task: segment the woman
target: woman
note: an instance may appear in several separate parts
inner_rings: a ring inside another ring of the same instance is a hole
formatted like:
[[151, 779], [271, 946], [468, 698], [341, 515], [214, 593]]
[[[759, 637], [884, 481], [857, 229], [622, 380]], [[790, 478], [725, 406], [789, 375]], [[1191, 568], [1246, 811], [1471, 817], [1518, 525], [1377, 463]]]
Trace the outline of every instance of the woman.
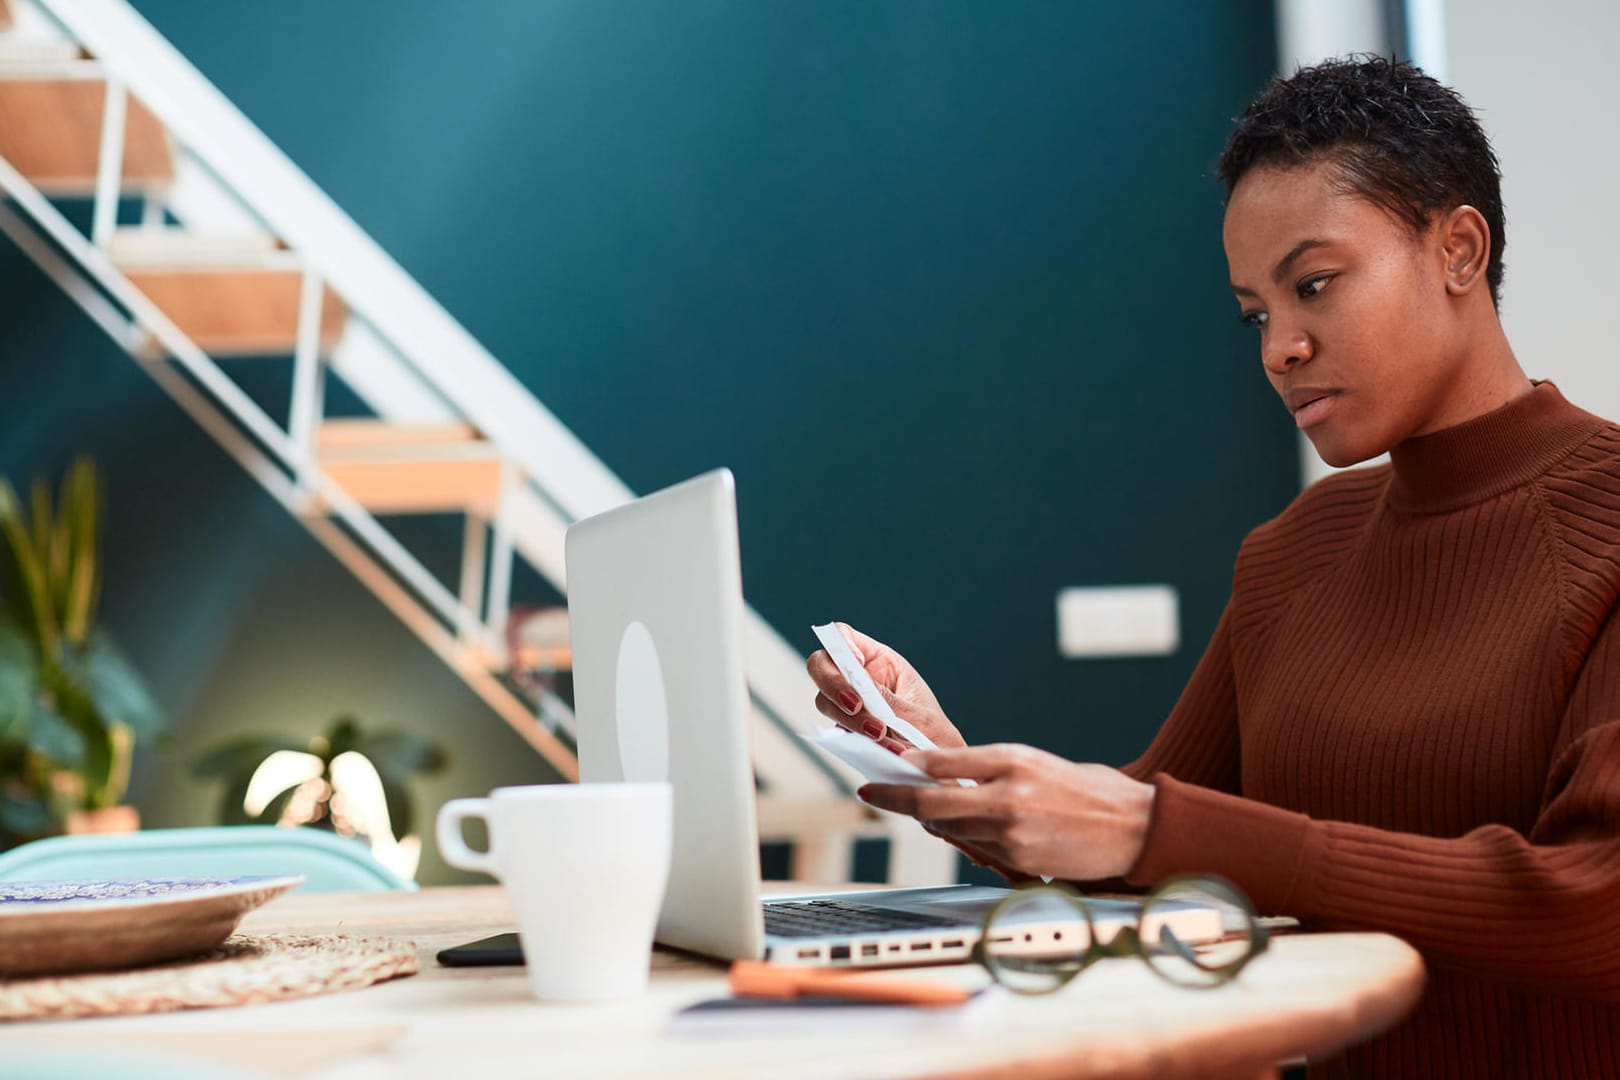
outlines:
[[809, 659], [821, 712], [908, 755], [933, 776], [975, 778], [978, 787], [863, 787], [872, 805], [913, 815], [974, 858], [1013, 877], [1047, 874], [1084, 883], [1117, 877], [1145, 887], [1176, 873], [1217, 872], [1237, 882], [1264, 912], [1297, 915], [1311, 928], [1394, 932], [1424, 952], [1431, 978], [1423, 1001], [1408, 1022], [1349, 1054], [1354, 1075], [1603, 1076], [1620, 1074], [1620, 636], [1608, 619], [1620, 592], [1620, 428], [1568, 404], [1550, 383], [1532, 384], [1517, 362], [1497, 318], [1504, 238], [1497, 160], [1462, 99], [1406, 63], [1362, 59], [1328, 62], [1271, 84], [1241, 116], [1220, 163], [1228, 195], [1223, 237], [1242, 320], [1257, 329], [1265, 375], [1325, 460], [1341, 467], [1389, 451], [1391, 464], [1328, 476], [1247, 538], [1238, 556], [1231, 600], [1191, 681], [1146, 754], [1122, 770], [1066, 761], [1026, 746], [967, 747], [917, 673], [893, 649], [850, 631], [865, 664], [903, 715], [942, 747], [913, 752], [865, 712], [823, 652]]

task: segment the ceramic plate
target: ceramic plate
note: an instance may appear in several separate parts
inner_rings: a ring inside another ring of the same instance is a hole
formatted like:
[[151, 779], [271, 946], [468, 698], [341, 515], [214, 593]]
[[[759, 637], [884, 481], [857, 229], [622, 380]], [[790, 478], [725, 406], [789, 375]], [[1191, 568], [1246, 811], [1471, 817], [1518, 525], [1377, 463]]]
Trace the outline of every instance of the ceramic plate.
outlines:
[[229, 936], [245, 913], [305, 881], [304, 876], [256, 876], [228, 878], [176, 878], [131, 880], [0, 883], [0, 978], [130, 968], [204, 952]]

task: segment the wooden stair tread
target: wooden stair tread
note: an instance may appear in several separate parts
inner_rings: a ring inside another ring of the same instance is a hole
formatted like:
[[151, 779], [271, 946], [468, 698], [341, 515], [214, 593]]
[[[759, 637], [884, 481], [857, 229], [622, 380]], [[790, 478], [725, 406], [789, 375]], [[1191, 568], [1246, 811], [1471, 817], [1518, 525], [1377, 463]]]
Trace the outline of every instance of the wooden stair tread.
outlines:
[[506, 649], [480, 645], [472, 646], [479, 667], [501, 674], [507, 674], [511, 668], [530, 673], [556, 673], [572, 671], [572, 655], [570, 646], [540, 646], [520, 644], [516, 650], [516, 664], [509, 664], [510, 655]]
[[[81, 58], [81, 50], [71, 42], [59, 40], [25, 37], [18, 34], [0, 34], [0, 78], [4, 78], [12, 68], [23, 68], [43, 64], [59, 64]], [[4, 25], [0, 23], [0, 31], [4, 31]]]
[[501, 463], [497, 460], [473, 460], [453, 461], [384, 461], [350, 460], [322, 461], [322, 470], [335, 483], [370, 512], [381, 514], [467, 512], [493, 518], [499, 499]]
[[[303, 274], [296, 270], [248, 269], [209, 267], [127, 267], [124, 274], [199, 346], [213, 355], [291, 354], [296, 347]], [[321, 351], [330, 351], [340, 338], [348, 313], [338, 295], [328, 287], [324, 291], [319, 336]]]
[[[0, 154], [42, 191], [52, 195], [88, 195], [94, 191], [100, 145], [105, 86], [102, 81], [23, 77], [0, 73]], [[122, 173], [124, 188], [147, 189], [172, 184], [175, 166], [168, 137], [159, 121], [134, 97], [129, 98]]]
[[572, 670], [572, 658], [571, 647], [565, 646], [544, 647], [533, 645], [520, 645], [516, 651], [516, 666], [522, 670], [556, 672]]
[[321, 456], [383, 454], [395, 451], [419, 451], [425, 448], [452, 445], [488, 445], [480, 440], [477, 430], [470, 424], [454, 422], [434, 425], [400, 424], [369, 418], [341, 418], [324, 420], [316, 432], [317, 449]]
[[224, 268], [298, 270], [295, 254], [285, 249], [270, 233], [260, 232], [223, 234], [219, 233], [202, 233], [180, 228], [123, 227], [114, 231], [107, 249], [110, 259], [127, 269], [171, 269], [208, 270]]
[[348, 419], [323, 422], [316, 432], [317, 457], [326, 476], [373, 514], [466, 512], [492, 518], [500, 498], [503, 463], [497, 448], [482, 439], [466, 424], [424, 425], [398, 425], [372, 419]]

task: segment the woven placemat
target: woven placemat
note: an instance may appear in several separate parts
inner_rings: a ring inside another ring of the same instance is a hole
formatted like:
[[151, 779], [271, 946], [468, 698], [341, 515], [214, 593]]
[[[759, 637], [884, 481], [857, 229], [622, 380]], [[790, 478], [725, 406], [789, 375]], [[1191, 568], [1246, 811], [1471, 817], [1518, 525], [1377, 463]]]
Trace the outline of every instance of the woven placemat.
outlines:
[[208, 952], [189, 959], [131, 971], [0, 980], [0, 1021], [138, 1014], [270, 1002], [353, 989], [418, 972], [419, 964], [415, 944], [380, 937], [273, 935], [235, 935]]

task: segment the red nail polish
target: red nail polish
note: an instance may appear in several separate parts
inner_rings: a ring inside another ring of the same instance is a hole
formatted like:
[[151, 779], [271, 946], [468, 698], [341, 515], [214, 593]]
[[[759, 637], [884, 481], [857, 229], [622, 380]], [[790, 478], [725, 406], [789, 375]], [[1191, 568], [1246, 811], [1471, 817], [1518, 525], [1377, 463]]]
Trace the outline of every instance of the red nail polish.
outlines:
[[847, 691], [840, 692], [839, 699], [840, 706], [846, 713], [852, 716], [858, 714], [861, 710], [861, 699], [852, 691]]
[[886, 729], [886, 725], [881, 722], [874, 720], [868, 720], [863, 725], [863, 731], [869, 738], [878, 739], [882, 737]]

